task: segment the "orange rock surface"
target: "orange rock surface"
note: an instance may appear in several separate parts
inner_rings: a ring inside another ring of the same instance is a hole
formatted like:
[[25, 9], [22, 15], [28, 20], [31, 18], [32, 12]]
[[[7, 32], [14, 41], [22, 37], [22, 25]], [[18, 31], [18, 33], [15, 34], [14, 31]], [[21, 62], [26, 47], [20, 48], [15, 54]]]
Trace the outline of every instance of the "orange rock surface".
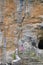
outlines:
[[[14, 22], [15, 22], [16, 15], [15, 17], [16, 10], [17, 6], [16, 8], [16, 3], [13, 2], [13, 0], [6, 0], [5, 7], [4, 5], [5, 8], [3, 12], [4, 18], [3, 23], [4, 21], [4, 25], [8, 27], [7, 30], [7, 32], [5, 32], [7, 39], [8, 37], [7, 41], [11, 39], [9, 38], [12, 38], [13, 42], [14, 43], [14, 38], [15, 34], [14, 36], [14, 30], [16, 30], [17, 24], [16, 23], [12, 24]], [[39, 15], [43, 15], [43, 5], [39, 3], [40, 4], [38, 4], [34, 6], [33, 7], [30, 14], [30, 18], [28, 15], [28, 17], [24, 19], [23, 24], [23, 25], [31, 23], [36, 23], [41, 22], [40, 18], [39, 17], [38, 19]], [[7, 51], [10, 50], [14, 50], [15, 49], [14, 44], [12, 44], [11, 45], [8, 41], [7, 44], [8, 42], [7, 47]], [[24, 17], [24, 12], [23, 15]], [[9, 49], [8, 47], [9, 45]]]

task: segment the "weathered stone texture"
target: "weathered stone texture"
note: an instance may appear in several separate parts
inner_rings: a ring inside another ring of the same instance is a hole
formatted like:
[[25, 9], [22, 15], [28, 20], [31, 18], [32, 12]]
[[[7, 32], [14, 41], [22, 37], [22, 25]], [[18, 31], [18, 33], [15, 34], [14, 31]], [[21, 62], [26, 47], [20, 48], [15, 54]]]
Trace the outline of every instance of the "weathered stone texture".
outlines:
[[[0, 16], [1, 18], [0, 21], [3, 19], [4, 27], [6, 27], [7, 26], [7, 30], [6, 30], [7, 32], [5, 33], [7, 38], [7, 43], [8, 45], [7, 45], [7, 48], [9, 46], [13, 48], [9, 48], [7, 50], [11, 49], [10, 50], [14, 50], [15, 49], [13, 45], [14, 45], [14, 37], [16, 39], [18, 35], [17, 35], [18, 32], [17, 33], [18, 23], [15, 22], [18, 21], [17, 19], [19, 19], [19, 22], [23, 16], [24, 17], [23, 23], [22, 23], [21, 27], [27, 24], [32, 23], [34, 24], [34, 23], [39, 23], [42, 22], [40, 18], [38, 18], [40, 15], [43, 15], [43, 4], [39, 3], [37, 5], [33, 3], [34, 4], [29, 7], [29, 5], [28, 5], [30, 3], [26, 2], [26, 4], [22, 7], [22, 10], [23, 10], [22, 13], [21, 12], [20, 13], [17, 11], [17, 6], [18, 4], [16, 2], [12, 0], [6, 0], [5, 4], [4, 5], [3, 7], [2, 4], [0, 3], [0, 5], [3, 11], [2, 12], [3, 12], [3, 14], [0, 14], [0, 15], [3, 15], [3, 18]], [[30, 11], [29, 12], [27, 11], [30, 8]], [[22, 16], [21, 18], [19, 15], [21, 14]], [[21, 36], [22, 36], [22, 33], [21, 33]], [[20, 4], [19, 1], [18, 2]], [[0, 10], [0, 12], [2, 11]], [[12, 41], [12, 43], [10, 43]], [[35, 5], [33, 6], [33, 5]], [[19, 6], [18, 7], [19, 8]], [[25, 8], [27, 8], [25, 9]], [[17, 18], [17, 17], [19, 17]], [[29, 7], [29, 8], [28, 7]], [[4, 8], [4, 9], [3, 9]], [[26, 10], [27, 9], [27, 10]], [[3, 29], [4, 30], [4, 29]], [[9, 41], [10, 41], [10, 42]], [[13, 44], [13, 45], [12, 44]]]

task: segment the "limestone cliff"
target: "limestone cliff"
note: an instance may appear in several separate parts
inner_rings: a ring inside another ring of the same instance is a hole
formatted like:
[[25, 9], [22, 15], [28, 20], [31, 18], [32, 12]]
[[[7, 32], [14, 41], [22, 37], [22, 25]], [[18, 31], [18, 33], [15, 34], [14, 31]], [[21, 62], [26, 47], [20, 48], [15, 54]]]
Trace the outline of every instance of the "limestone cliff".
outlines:
[[[4, 4], [2, 2], [0, 3], [1, 9], [0, 9], [0, 13], [2, 11], [2, 14], [0, 14], [0, 16], [1, 18], [0, 18], [0, 22], [3, 21], [3, 25], [4, 25], [3, 31], [5, 31], [5, 29], [4, 28], [6, 28], [7, 27], [6, 32], [5, 32], [6, 38], [7, 38], [7, 50], [14, 50], [15, 49], [14, 44], [16, 44], [16, 42], [14, 43], [15, 38], [17, 40], [17, 37], [18, 35], [15, 35], [18, 31], [17, 31], [17, 28], [18, 28], [18, 23], [15, 22], [17, 21], [17, 17], [21, 19], [21, 17], [19, 15], [20, 15], [20, 13], [17, 11], [17, 5], [19, 10], [20, 5], [19, 4], [20, 4], [19, 0], [18, 1], [16, 4], [15, 0], [5, 0], [4, 2], [5, 2]], [[23, 19], [23, 22], [21, 26], [27, 25], [26, 24], [29, 24], [32, 23], [33, 25], [34, 23], [39, 23], [43, 21], [43, 19], [41, 19], [39, 16], [41, 15], [43, 15], [43, 4], [39, 2], [37, 3], [37, 2], [35, 3], [35, 2], [33, 4], [30, 4], [28, 3], [28, 0], [25, 2], [26, 4], [23, 4], [23, 6], [22, 6], [22, 13], [21, 14], [22, 15], [22, 18], [25, 18]], [[29, 8], [31, 9], [29, 10]], [[4, 19], [2, 20], [2, 19]], [[21, 33], [21, 34], [23, 34]], [[24, 0], [25, 1], [25, 0]], [[1, 3], [2, 3], [2, 4]], [[19, 3], [19, 4], [18, 4]], [[18, 5], [19, 5], [19, 6]], [[1, 16], [2, 15], [2, 16]], [[19, 20], [20, 21], [20, 20]], [[8, 48], [9, 47], [9, 48]]]

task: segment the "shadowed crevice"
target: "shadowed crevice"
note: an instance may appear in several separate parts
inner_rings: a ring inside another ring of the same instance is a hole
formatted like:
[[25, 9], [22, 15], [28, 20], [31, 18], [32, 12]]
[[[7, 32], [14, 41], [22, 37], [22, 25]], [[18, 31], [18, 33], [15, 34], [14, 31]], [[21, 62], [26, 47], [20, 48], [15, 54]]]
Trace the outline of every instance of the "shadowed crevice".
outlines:
[[38, 47], [39, 49], [43, 49], [43, 39], [39, 41]]

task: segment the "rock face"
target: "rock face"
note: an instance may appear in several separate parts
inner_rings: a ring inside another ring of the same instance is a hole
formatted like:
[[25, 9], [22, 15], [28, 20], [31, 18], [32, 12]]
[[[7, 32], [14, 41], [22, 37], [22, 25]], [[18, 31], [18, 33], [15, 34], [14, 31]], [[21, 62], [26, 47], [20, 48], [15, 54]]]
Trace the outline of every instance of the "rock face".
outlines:
[[[19, 47], [17, 45], [18, 44], [18, 40], [23, 40], [22, 44], [23, 43], [26, 41], [28, 42], [28, 39], [29, 37], [32, 37], [37, 40], [37, 34], [39, 34], [37, 33], [38, 30], [37, 31], [36, 30], [34, 30], [34, 27], [36, 23], [39, 23], [43, 21], [43, 19], [38, 16], [43, 15], [43, 4], [39, 2], [39, 1], [37, 2], [37, 1], [35, 1], [34, 2], [31, 0], [31, 2], [27, 0], [23, 0], [22, 3], [21, 0], [19, 0], [18, 1], [17, 0], [15, 1], [15, 0], [6, 0], [6, 1], [5, 0], [0, 0], [0, 22], [3, 22], [2, 24], [3, 24], [3, 28], [2, 29], [4, 30], [2, 32], [4, 31], [4, 35], [6, 37], [6, 43], [7, 43], [7, 51], [10, 51], [15, 49], [15, 47]], [[29, 24], [34, 26], [29, 26]], [[25, 41], [23, 39], [25, 39]], [[33, 36], [33, 35], [35, 35]], [[32, 28], [32, 29], [31, 29]], [[31, 29], [31, 30], [30, 29]], [[33, 31], [33, 32], [32, 32]], [[35, 32], [34, 31], [35, 31]], [[34, 32], [34, 33], [33, 33]], [[36, 33], [35, 32], [36, 32]], [[36, 42], [36, 41], [35, 41]], [[27, 44], [28, 45], [28, 44]]]

